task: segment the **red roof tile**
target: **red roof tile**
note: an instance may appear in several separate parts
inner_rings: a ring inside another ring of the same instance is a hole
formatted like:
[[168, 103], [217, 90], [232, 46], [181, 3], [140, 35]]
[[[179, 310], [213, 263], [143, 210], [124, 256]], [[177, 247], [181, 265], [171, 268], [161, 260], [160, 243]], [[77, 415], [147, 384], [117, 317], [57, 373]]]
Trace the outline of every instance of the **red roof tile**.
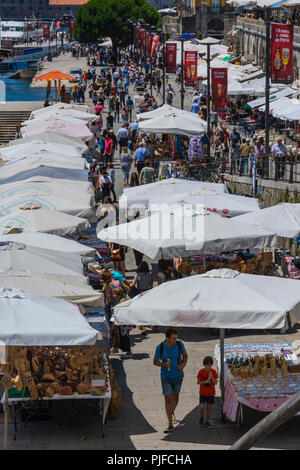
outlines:
[[88, 0], [49, 0], [49, 5], [82, 5], [88, 2]]

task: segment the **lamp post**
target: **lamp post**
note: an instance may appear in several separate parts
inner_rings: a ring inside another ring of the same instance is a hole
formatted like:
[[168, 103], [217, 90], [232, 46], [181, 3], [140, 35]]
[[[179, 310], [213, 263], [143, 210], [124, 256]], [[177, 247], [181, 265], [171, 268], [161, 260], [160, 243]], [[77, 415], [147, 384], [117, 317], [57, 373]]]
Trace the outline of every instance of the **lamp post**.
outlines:
[[271, 8], [265, 8], [266, 18], [266, 51], [265, 74], [265, 164], [263, 169], [265, 178], [269, 176], [269, 136], [270, 130], [269, 123], [270, 101], [269, 103], [270, 97], [270, 46], [271, 48], [270, 39], [270, 28]]
[[220, 41], [214, 38], [208, 37], [198, 42], [200, 43], [199, 44], [205, 45], [207, 48], [206, 60], [207, 62], [207, 133], [209, 140], [208, 151], [207, 155], [209, 159], [210, 156], [210, 127], [211, 123], [210, 106], [210, 95], [211, 97], [210, 88], [210, 46], [216, 44], [218, 44]]

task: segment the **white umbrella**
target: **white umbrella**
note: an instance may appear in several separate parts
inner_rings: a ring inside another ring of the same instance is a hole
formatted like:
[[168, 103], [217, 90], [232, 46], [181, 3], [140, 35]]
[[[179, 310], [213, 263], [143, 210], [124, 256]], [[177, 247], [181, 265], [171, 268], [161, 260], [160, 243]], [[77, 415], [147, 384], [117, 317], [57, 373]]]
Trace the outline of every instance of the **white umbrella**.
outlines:
[[31, 204], [23, 209], [21, 208], [6, 216], [0, 218], [0, 236], [19, 231], [30, 232], [40, 232], [51, 233], [63, 236], [76, 232], [78, 230], [84, 230], [90, 226], [86, 219], [81, 218], [62, 213], [54, 210], [50, 210], [42, 208], [39, 206], [34, 206], [30, 210]]
[[300, 237], [300, 204], [286, 203], [282, 203], [264, 209], [239, 216], [235, 220], [245, 223], [245, 222], [263, 229], [271, 231], [279, 236], [289, 238]]
[[23, 244], [13, 243], [9, 242], [0, 246], [0, 270], [3, 270], [11, 268], [24, 271], [41, 274], [51, 274], [59, 276], [70, 276], [75, 278], [78, 276], [83, 277], [83, 265], [81, 257], [78, 255], [62, 253], [51, 250], [30, 247]]
[[82, 158], [82, 152], [71, 146], [54, 143], [43, 143], [30, 142], [20, 145], [16, 146], [12, 146], [0, 148], [0, 156], [3, 160], [8, 161], [19, 160], [23, 158], [29, 158], [37, 156], [53, 157], [55, 155], [58, 159], [64, 157], [63, 159], [66, 160], [70, 159], [70, 160]]
[[247, 248], [261, 248], [272, 246], [276, 239], [275, 234], [244, 223], [236, 222], [235, 218], [230, 219], [205, 211], [188, 215], [179, 211], [173, 213], [157, 212], [149, 217], [116, 226], [112, 226], [97, 233], [98, 238], [104, 241], [113, 242], [136, 249], [153, 259], [158, 257], [171, 258], [201, 254], [214, 254]]
[[99, 119], [97, 115], [84, 112], [74, 109], [70, 108], [58, 109], [51, 109], [47, 108], [49, 109], [48, 113], [38, 115], [32, 119], [32, 118], [23, 122], [21, 126], [27, 126], [34, 122], [40, 122], [46, 120], [50, 118], [56, 118], [60, 119], [71, 118], [77, 119], [84, 122], [90, 122], [95, 119]]
[[222, 194], [227, 192], [225, 184], [221, 184], [188, 180], [176, 178], [169, 178], [171, 179], [166, 179], [145, 185], [142, 185], [130, 188], [125, 188], [119, 202], [120, 208], [141, 207], [148, 208], [150, 202], [154, 196], [161, 199], [161, 203], [165, 202], [167, 203], [170, 196], [195, 191], [207, 191], [207, 190]]
[[32, 232], [20, 232], [22, 233], [9, 234], [0, 236], [0, 244], [7, 241], [25, 244], [28, 247], [45, 249], [46, 246], [50, 251], [60, 252], [68, 254], [72, 254], [94, 259], [96, 250], [92, 248], [72, 240], [67, 239], [56, 235], [46, 233]]
[[[300, 100], [296, 99], [292, 99], [284, 97], [274, 101], [270, 104], [270, 114], [277, 118], [284, 120], [299, 121], [300, 119]], [[259, 108], [260, 112], [265, 110], [265, 104]]]
[[[25, 204], [30, 203], [37, 204], [44, 208], [56, 210], [68, 214], [86, 218], [92, 217], [94, 213], [93, 207], [95, 203], [94, 198], [94, 192], [91, 183], [87, 182], [78, 182], [75, 184], [72, 180], [54, 179], [43, 177], [33, 177], [23, 181], [0, 185], [0, 217], [11, 213], [16, 209]], [[77, 197], [80, 192], [80, 198]]]
[[257, 199], [227, 194], [221, 194], [210, 191], [209, 193], [198, 191], [193, 192], [182, 194], [182, 193], [168, 197], [166, 203], [162, 202], [160, 197], [153, 197], [150, 202], [149, 210], [151, 213], [160, 210], [160, 211], [173, 209], [172, 207], [188, 205], [196, 208], [201, 206], [205, 209], [223, 216], [231, 217], [258, 210], [259, 208], [259, 204]]
[[152, 111], [145, 112], [140, 114], [137, 114], [136, 120], [139, 122], [164, 116], [167, 114], [173, 113], [185, 116], [192, 119], [196, 117], [198, 122], [199, 118], [202, 123], [206, 122], [202, 120], [195, 115], [196, 114], [185, 110], [182, 110], [173, 106], [165, 104], [158, 108]]
[[36, 118], [42, 116], [46, 116], [50, 114], [55, 111], [58, 111], [66, 109], [74, 109], [79, 111], [82, 112], [88, 113], [90, 108], [87, 106], [73, 104], [63, 103], [57, 103], [53, 105], [48, 107], [32, 111], [31, 115], [31, 119]]
[[87, 151], [87, 145], [79, 138], [72, 136], [72, 137], [58, 131], [46, 131], [39, 134], [22, 138], [13, 140], [9, 142], [9, 146], [16, 146], [22, 145], [26, 143], [38, 144], [51, 143], [55, 142], [55, 144], [59, 144], [71, 146], [77, 149], [81, 152]]
[[298, 323], [300, 319], [300, 290], [298, 281], [294, 280], [268, 276], [243, 274], [229, 269], [211, 270], [203, 275], [197, 275], [165, 283], [158, 286], [130, 300], [121, 303], [114, 308], [114, 321], [118, 324], [166, 325], [191, 327], [241, 329], [280, 329], [286, 326], [286, 317], [289, 312], [292, 324]]
[[21, 130], [23, 136], [27, 136], [36, 135], [46, 131], [59, 131], [64, 133], [70, 136], [79, 137], [83, 140], [90, 140], [93, 136], [93, 135], [86, 125], [81, 121], [77, 119], [69, 118], [65, 117], [64, 119], [48, 119], [44, 121], [38, 121], [34, 122], [29, 126], [24, 126]]
[[187, 116], [176, 112], [167, 113], [166, 111], [165, 115], [161, 116], [157, 118], [147, 120], [139, 122], [138, 127], [142, 132], [146, 132], [162, 134], [171, 134], [193, 136], [199, 136], [204, 134], [207, 130], [207, 123], [194, 113], [190, 113], [192, 116]]
[[53, 173], [66, 172], [63, 170], [77, 170], [76, 175], [82, 175], [84, 174], [83, 170], [85, 169], [84, 161], [82, 159], [77, 161], [59, 160], [59, 159], [39, 157], [25, 159], [7, 163], [1, 167], [0, 178], [0, 184], [13, 182], [22, 180], [40, 174], [36, 169], [41, 166], [48, 167], [54, 167], [54, 172], [50, 175], [54, 178], [57, 178], [57, 176], [52, 176]]
[[9, 268], [5, 269], [0, 269], [0, 289], [5, 287], [15, 289], [21, 289], [28, 294], [53, 297], [59, 298], [73, 303], [96, 307], [104, 307], [104, 295], [98, 291], [94, 290], [90, 285], [82, 284], [78, 278], [78, 283], [75, 279], [71, 282], [57, 275], [41, 274], [25, 270], [22, 270], [14, 268]]

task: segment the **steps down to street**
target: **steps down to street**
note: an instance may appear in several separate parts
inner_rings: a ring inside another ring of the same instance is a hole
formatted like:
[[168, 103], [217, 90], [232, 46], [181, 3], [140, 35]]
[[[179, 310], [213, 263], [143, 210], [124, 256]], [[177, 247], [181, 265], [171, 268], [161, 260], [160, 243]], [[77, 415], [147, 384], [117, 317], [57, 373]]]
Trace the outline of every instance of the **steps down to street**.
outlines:
[[0, 111], [0, 145], [7, 144], [11, 140], [15, 138], [16, 129], [17, 125], [30, 118], [31, 111], [14, 111], [13, 109], [10, 111]]

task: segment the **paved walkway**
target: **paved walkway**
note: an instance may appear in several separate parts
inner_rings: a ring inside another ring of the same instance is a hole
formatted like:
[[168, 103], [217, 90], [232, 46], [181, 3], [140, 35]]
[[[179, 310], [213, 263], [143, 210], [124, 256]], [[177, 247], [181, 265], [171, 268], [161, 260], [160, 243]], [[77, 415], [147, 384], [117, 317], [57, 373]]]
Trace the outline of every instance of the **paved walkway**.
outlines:
[[[227, 449], [254, 424], [266, 415], [249, 409], [245, 413], [245, 425], [239, 428], [233, 423], [220, 424], [221, 407], [220, 388], [216, 388], [217, 398], [212, 417], [216, 424], [213, 429], [198, 428], [198, 403], [199, 397], [196, 376], [205, 355], [213, 355], [215, 345], [218, 343], [218, 337], [209, 335], [208, 331], [195, 328], [182, 328], [177, 331], [184, 342], [190, 359], [185, 370], [185, 377], [176, 416], [183, 423], [170, 434], [162, 433], [166, 423], [163, 398], [161, 391], [159, 368], [153, 366], [153, 357], [155, 348], [164, 338], [163, 328], [158, 332], [149, 331], [146, 337], [141, 336], [139, 330], [132, 330], [131, 335], [133, 358], [125, 358], [122, 354], [111, 356], [123, 397], [123, 407], [119, 410], [116, 418], [107, 418], [105, 437], [101, 437], [99, 416], [86, 404], [77, 402], [76, 406], [63, 402], [53, 408], [53, 417], [50, 421], [30, 422], [27, 428], [18, 433], [17, 441], [12, 441], [12, 425], [10, 425], [10, 449], [90, 449], [131, 450], [140, 449], [160, 450]], [[282, 426], [258, 446], [259, 449], [300, 449], [299, 437], [300, 419], [296, 417], [288, 423]], [[226, 342], [233, 343], [237, 342], [294, 341], [300, 337], [298, 331], [283, 335], [274, 332], [238, 331], [226, 337]], [[129, 278], [135, 274], [134, 257], [129, 249], [126, 262]], [[117, 175], [117, 183], [116, 188], [119, 195], [123, 191], [118, 161], [116, 161]], [[174, 105], [179, 106], [180, 95], [176, 94]], [[186, 99], [187, 109], [191, 100]]]

